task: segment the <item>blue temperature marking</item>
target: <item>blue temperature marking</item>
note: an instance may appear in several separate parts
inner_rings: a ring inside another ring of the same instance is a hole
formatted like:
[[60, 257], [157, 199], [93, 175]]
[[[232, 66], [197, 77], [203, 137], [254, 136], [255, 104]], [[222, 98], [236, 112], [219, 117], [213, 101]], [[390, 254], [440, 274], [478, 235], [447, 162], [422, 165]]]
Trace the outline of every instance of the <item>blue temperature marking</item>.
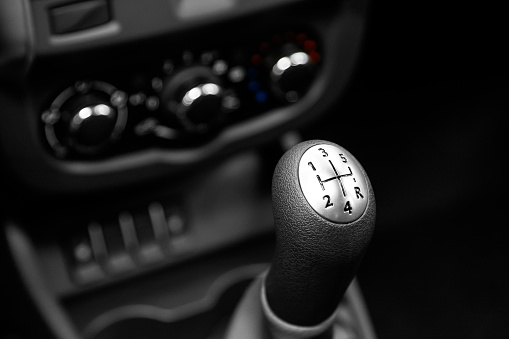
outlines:
[[255, 96], [255, 100], [259, 103], [263, 103], [267, 101], [268, 97], [267, 93], [264, 91], [258, 91]]

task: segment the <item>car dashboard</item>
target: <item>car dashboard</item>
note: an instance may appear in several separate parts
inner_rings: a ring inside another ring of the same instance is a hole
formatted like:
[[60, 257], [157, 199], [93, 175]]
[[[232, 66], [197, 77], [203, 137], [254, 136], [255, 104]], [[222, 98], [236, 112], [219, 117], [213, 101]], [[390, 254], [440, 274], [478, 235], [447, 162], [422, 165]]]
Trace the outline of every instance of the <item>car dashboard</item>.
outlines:
[[29, 215], [15, 214], [6, 221], [6, 241], [32, 304], [48, 332], [62, 338], [139, 337], [164, 337], [166, 333], [185, 338], [202, 338], [220, 331], [248, 282], [268, 268], [271, 257], [273, 221], [270, 194], [271, 172], [282, 152], [302, 138], [295, 129], [326, 113], [352, 73], [363, 35], [366, 7], [363, 1], [317, 6], [304, 1], [253, 2], [243, 1], [65, 1], [4, 2], [1, 12], [5, 19], [2, 30], [11, 52], [2, 56], [4, 79], [14, 80], [1, 98], [9, 108], [2, 116], [2, 143], [9, 174], [14, 173], [19, 201], [34, 207]]
[[[498, 42], [504, 29], [483, 26], [480, 32], [490, 32], [489, 38], [456, 36], [448, 20], [462, 27], [476, 10], [467, 8], [462, 20], [455, 5], [444, 5], [443, 12], [417, 5], [368, 3], [364, 0], [325, 1], [293, 0], [148, 0], [5, 0], [0, 3], [0, 151], [2, 246], [4, 274], [2, 293], [10, 310], [4, 332], [10, 338], [178, 338], [224, 338], [233, 314], [250, 283], [269, 269], [275, 244], [271, 191], [272, 172], [283, 153], [303, 140], [326, 139], [347, 147], [362, 161], [373, 183], [378, 205], [377, 231], [357, 277], [343, 300], [343, 329], [345, 338], [419, 337], [420, 320], [435, 325], [420, 334], [426, 338], [444, 328], [445, 337], [504, 333], [502, 300], [494, 306], [492, 328], [477, 332], [475, 322], [463, 328], [465, 318], [487, 319], [484, 310], [493, 305], [475, 291], [486, 290], [485, 285], [461, 287], [455, 299], [445, 292], [468, 275], [466, 259], [455, 259], [451, 252], [470, 258], [465, 244], [476, 245], [479, 235], [467, 204], [476, 204], [468, 196], [490, 195], [493, 211], [502, 207], [504, 182], [487, 187], [470, 182], [479, 173], [471, 165], [481, 153], [493, 160], [494, 174], [502, 176], [503, 132], [507, 122], [507, 64]], [[473, 269], [483, 271], [507, 263], [505, 252], [479, 258]], [[505, 230], [498, 226], [479, 246], [486, 251], [489, 242], [501, 248]], [[431, 311], [444, 307], [448, 325], [431, 318]], [[462, 295], [472, 295], [479, 308], [461, 308]], [[499, 225], [501, 217], [490, 215], [483, 222]], [[506, 277], [499, 277], [493, 290], [502, 290]], [[486, 18], [479, 22], [498, 25], [497, 21]], [[438, 283], [437, 274], [450, 278]], [[435, 227], [445, 230], [437, 237]]]

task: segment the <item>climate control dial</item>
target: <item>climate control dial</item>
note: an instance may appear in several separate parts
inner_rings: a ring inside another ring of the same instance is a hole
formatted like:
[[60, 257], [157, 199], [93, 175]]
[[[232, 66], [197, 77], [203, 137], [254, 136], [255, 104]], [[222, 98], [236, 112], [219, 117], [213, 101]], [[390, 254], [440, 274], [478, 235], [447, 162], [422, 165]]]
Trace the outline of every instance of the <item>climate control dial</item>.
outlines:
[[295, 102], [304, 95], [308, 88], [313, 77], [313, 65], [310, 56], [305, 52], [297, 50], [281, 57], [270, 67], [270, 72], [271, 88], [274, 94], [278, 97], [284, 99], [289, 102]]
[[66, 156], [70, 153], [76, 153], [82, 155], [96, 155], [101, 153], [120, 138], [125, 127], [127, 119], [127, 95], [110, 84], [98, 81], [90, 82], [81, 82], [81, 81], [63, 91], [53, 102], [48, 110], [43, 113], [42, 118], [45, 125], [45, 134], [48, 142], [58, 156]]
[[231, 105], [231, 101], [237, 100], [234, 92], [230, 90], [226, 90], [221, 84], [221, 79], [215, 75], [210, 67], [202, 66], [194, 66], [185, 68], [166, 80], [162, 93], [163, 110], [168, 119], [176, 116], [184, 128], [189, 132], [205, 132], [216, 126], [225, 118], [226, 114], [236, 108], [236, 105]]
[[248, 71], [249, 80], [248, 85], [249, 89], [254, 95], [255, 102], [260, 103], [266, 103], [270, 97], [281, 103], [295, 103], [305, 95], [313, 81], [317, 73], [319, 64], [321, 57], [316, 40], [304, 33], [296, 33], [292, 31], [288, 31], [283, 34], [276, 34], [266, 41], [261, 43], [256, 53], [251, 56], [251, 61], [252, 67]]

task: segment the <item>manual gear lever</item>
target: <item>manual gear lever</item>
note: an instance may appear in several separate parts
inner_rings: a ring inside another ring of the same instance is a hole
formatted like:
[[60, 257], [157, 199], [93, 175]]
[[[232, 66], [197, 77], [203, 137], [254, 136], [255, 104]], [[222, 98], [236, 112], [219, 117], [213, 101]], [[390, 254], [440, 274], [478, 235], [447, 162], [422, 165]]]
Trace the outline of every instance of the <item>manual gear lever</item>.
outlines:
[[[301, 143], [285, 153], [278, 163], [273, 178], [272, 190], [273, 208], [276, 230], [276, 249], [272, 265], [266, 277], [259, 280], [243, 300], [231, 324], [227, 338], [236, 338], [241, 332], [243, 338], [266, 338], [264, 331], [255, 327], [264, 327], [263, 322], [268, 325], [272, 338], [300, 338], [333, 337], [332, 327], [335, 312], [345, 292], [355, 275], [357, 268], [371, 238], [375, 222], [375, 199], [368, 177], [356, 159], [348, 151], [335, 144], [318, 139]], [[264, 313], [259, 325], [256, 313]]]

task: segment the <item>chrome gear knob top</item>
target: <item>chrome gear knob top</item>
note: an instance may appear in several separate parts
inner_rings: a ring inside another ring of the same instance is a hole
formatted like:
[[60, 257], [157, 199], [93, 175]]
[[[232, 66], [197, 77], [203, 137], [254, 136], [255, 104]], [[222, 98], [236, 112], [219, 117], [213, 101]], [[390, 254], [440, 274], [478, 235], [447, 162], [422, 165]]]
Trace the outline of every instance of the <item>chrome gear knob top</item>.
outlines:
[[307, 149], [302, 156], [299, 163], [298, 172], [299, 183], [303, 194], [311, 207], [322, 217], [332, 222], [344, 224], [352, 222], [360, 218], [366, 209], [369, 198], [366, 177], [357, 160], [346, 150], [336, 145], [324, 144], [317, 144]]

